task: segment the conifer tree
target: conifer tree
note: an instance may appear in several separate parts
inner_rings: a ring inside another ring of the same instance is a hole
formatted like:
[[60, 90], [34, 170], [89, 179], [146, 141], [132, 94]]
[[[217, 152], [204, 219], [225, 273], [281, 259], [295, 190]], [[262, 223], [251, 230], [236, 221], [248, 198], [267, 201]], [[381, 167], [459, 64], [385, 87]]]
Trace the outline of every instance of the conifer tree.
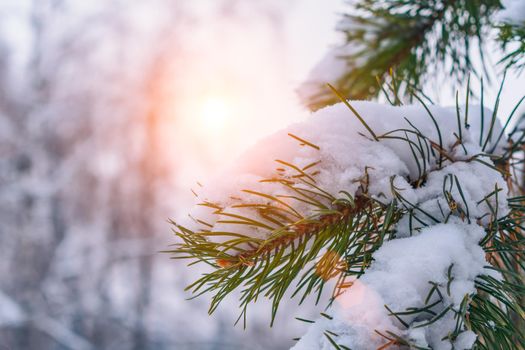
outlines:
[[[525, 262], [523, 158], [525, 130], [517, 112], [524, 98], [517, 102], [510, 116], [502, 116], [498, 109], [504, 78], [495, 105], [485, 108], [482, 90], [478, 93], [480, 105], [473, 105], [469, 77], [480, 78], [485, 73], [472, 64], [471, 46], [478, 45], [480, 52], [491, 33], [498, 32], [491, 43], [507, 50], [498, 67], [519, 72], [525, 66], [525, 8], [518, 2], [505, 5], [523, 10], [520, 16], [503, 12], [501, 1], [452, 0], [448, 1], [360, 0], [353, 12], [343, 18], [339, 27], [346, 35], [344, 66], [335, 80], [316, 85], [308, 101], [312, 109], [322, 108], [309, 119], [263, 140], [209, 187], [197, 192], [199, 204], [186, 223], [171, 222], [179, 241], [171, 251], [175, 258], [208, 265], [209, 269], [187, 288], [196, 295], [211, 293], [210, 314], [234, 290], [240, 291], [240, 320], [245, 319], [250, 304], [263, 297], [272, 300], [272, 321], [283, 298], [322, 300], [321, 294], [330, 294], [330, 301], [318, 320], [301, 320], [313, 324], [294, 349], [503, 349], [525, 349]], [[448, 72], [458, 84], [467, 81], [466, 91], [457, 93], [455, 108], [438, 107], [423, 93], [425, 82], [438, 72]], [[381, 94], [388, 104], [351, 100], [373, 98]]]

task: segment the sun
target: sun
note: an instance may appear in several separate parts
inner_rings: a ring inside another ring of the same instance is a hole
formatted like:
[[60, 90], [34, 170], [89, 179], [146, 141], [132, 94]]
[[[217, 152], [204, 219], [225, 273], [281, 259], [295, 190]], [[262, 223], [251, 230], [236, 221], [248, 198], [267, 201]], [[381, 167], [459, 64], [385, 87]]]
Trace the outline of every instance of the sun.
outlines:
[[219, 131], [225, 127], [232, 114], [232, 106], [226, 98], [218, 96], [211, 96], [203, 99], [200, 105], [198, 117], [200, 123], [208, 129], [215, 131]]

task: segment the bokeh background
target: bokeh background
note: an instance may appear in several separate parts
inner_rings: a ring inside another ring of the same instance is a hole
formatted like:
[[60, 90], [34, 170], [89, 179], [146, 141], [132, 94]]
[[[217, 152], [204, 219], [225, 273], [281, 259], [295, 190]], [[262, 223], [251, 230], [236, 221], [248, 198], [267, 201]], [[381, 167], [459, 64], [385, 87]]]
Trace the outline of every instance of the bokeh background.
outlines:
[[[197, 272], [159, 252], [175, 241], [166, 219], [180, 217], [192, 202], [191, 188], [210, 177], [260, 137], [308, 115], [295, 92], [330, 46], [340, 39], [334, 29], [341, 13], [349, 9], [343, 0], [88, 0], [0, 0], [0, 349], [286, 349], [304, 332], [304, 325], [292, 317], [305, 317], [320, 311], [312, 305], [299, 309], [293, 301], [284, 307], [273, 329], [269, 328], [269, 308], [261, 301], [250, 310], [247, 330], [233, 326], [239, 311], [233, 297], [212, 316], [207, 315], [207, 298], [185, 301], [190, 296], [182, 290]], [[501, 110], [510, 111], [520, 91], [519, 77], [510, 76]], [[445, 103], [453, 103], [451, 88], [437, 88], [434, 94]], [[489, 86], [487, 100], [489, 104], [497, 89]]]

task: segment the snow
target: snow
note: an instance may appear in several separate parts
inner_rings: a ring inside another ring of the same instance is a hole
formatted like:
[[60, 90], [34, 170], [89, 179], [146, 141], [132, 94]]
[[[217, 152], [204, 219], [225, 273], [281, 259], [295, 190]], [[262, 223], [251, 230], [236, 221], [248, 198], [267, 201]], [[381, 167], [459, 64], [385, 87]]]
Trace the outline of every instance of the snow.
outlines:
[[[436, 292], [426, 305], [426, 299], [432, 286], [429, 281], [437, 283], [445, 300], [432, 310], [438, 314], [450, 305], [457, 308], [465, 295], [475, 293], [474, 280], [477, 275], [482, 274], [485, 263], [484, 253], [477, 243], [483, 235], [483, 229], [478, 226], [457, 222], [432, 226], [422, 230], [421, 235], [388, 241], [374, 254], [374, 261], [368, 271], [349, 289], [338, 299], [335, 321], [315, 323], [309, 331], [309, 336], [302, 338], [293, 349], [296, 350], [331, 349], [332, 344], [321, 334], [328, 330], [339, 335], [336, 339], [339, 344], [355, 349], [370, 350], [375, 349], [386, 343], [385, 339], [373, 331], [378, 330], [384, 334], [388, 330], [399, 335], [407, 334], [418, 340], [417, 344], [421, 346], [431, 346], [434, 350], [451, 349], [451, 344], [441, 340], [455, 327], [454, 317], [445, 317], [436, 322], [424, 327], [405, 330], [402, 324], [394, 318], [389, 316], [385, 305], [395, 312], [403, 311], [411, 307], [421, 308], [439, 300]], [[450, 286], [450, 295], [447, 294], [446, 287], [448, 281], [447, 272], [452, 263], [453, 280]], [[400, 317], [408, 324], [416, 324], [416, 314]], [[466, 343], [471, 337], [462, 338], [456, 342]], [[454, 344], [456, 349], [462, 348], [458, 344]]]
[[498, 13], [498, 19], [504, 22], [515, 25], [525, 25], [525, 1], [521, 0], [502, 0], [502, 5], [505, 8]]
[[[455, 108], [445, 108], [437, 106], [428, 107], [440, 127], [443, 148], [450, 151], [456, 162], [444, 161], [442, 169], [437, 169], [438, 157], [430, 157], [430, 161], [426, 160], [428, 173], [427, 185], [414, 189], [410, 183], [419, 177], [417, 162], [423, 164], [422, 155], [416, 161], [407, 142], [398, 140], [384, 140], [377, 142], [361, 135], [369, 135], [366, 129], [345, 105], [341, 103], [320, 110], [301, 123], [297, 123], [261, 141], [249, 150], [234, 164], [223, 171], [211, 182], [213, 186], [206, 186], [198, 192], [198, 201], [207, 201], [218, 204], [229, 213], [250, 215], [247, 210], [233, 207], [241, 200], [253, 203], [265, 203], [266, 198], [248, 194], [241, 190], [248, 189], [272, 195], [291, 195], [281, 185], [259, 181], [279, 175], [275, 168], [286, 168], [274, 160], [283, 160], [301, 168], [320, 161], [313, 169], [319, 172], [315, 179], [317, 186], [336, 197], [340, 197], [339, 192], [343, 190], [355, 196], [361, 185], [359, 181], [367, 170], [369, 177], [369, 194], [384, 202], [390, 201], [393, 197], [390, 180], [394, 176], [394, 185], [409, 202], [422, 204], [437, 216], [443, 216], [436, 201], [442, 194], [444, 177], [453, 172], [458, 178], [472, 218], [487, 220], [491, 212], [488, 203], [480, 201], [497, 187], [505, 193], [507, 187], [500, 174], [468, 158], [483, 152], [478, 144], [480, 128], [479, 117], [480, 109], [472, 105], [469, 109], [470, 128], [462, 131], [466, 156], [462, 147], [456, 145], [457, 121]], [[398, 107], [363, 101], [351, 101], [353, 106], [377, 135], [401, 128], [411, 128], [407, 120], [425, 135], [437, 143], [438, 138], [436, 127], [422, 105], [404, 106]], [[191, 212], [193, 216], [213, 225], [222, 218], [213, 214], [214, 210], [197, 205]], [[492, 207], [497, 207], [499, 216], [505, 215], [508, 211], [505, 201], [491, 197], [488, 201]], [[289, 204], [299, 209], [304, 216], [312, 215], [312, 209], [301, 202], [290, 200]], [[238, 225], [217, 224], [214, 231], [238, 232]], [[295, 135], [319, 147], [319, 150], [306, 146], [298, 146], [299, 142], [287, 134]], [[250, 234], [264, 239], [265, 231], [254, 227]], [[461, 206], [459, 189], [453, 186], [451, 190], [453, 196]], [[194, 230], [202, 228], [188, 220], [182, 224]], [[291, 177], [297, 174], [294, 169], [286, 169], [282, 175]], [[501, 127], [495, 123], [492, 139], [496, 139]], [[489, 129], [489, 118], [485, 118], [484, 131]], [[472, 172], [479, 173], [479, 177], [471, 177]], [[484, 161], [490, 163], [490, 159], [483, 157]], [[490, 116], [490, 112], [485, 110], [484, 114]], [[439, 204], [446, 207], [446, 201]], [[426, 150], [424, 158], [429, 158]], [[410, 138], [417, 143], [415, 137]]]
[[[455, 329], [456, 323], [454, 316], [464, 298], [476, 293], [474, 286], [476, 276], [486, 273], [484, 253], [478, 243], [484, 235], [483, 227], [496, 217], [508, 214], [506, 199], [508, 188], [500, 173], [487, 165], [492, 163], [479, 145], [481, 129], [485, 130], [481, 139], [484, 144], [492, 113], [484, 109], [485, 121], [482, 129], [479, 107], [469, 106], [469, 126], [465, 128], [463, 107], [459, 112], [463, 147], [458, 142], [458, 125], [456, 108], [428, 106], [432, 118], [422, 105], [402, 106], [398, 107], [363, 101], [349, 101], [375, 134], [381, 136], [393, 130], [418, 130], [435, 144], [440, 144], [447, 155], [440, 160], [437, 152], [431, 153], [422, 146], [423, 154], [414, 155], [406, 140], [380, 138], [379, 143], [343, 103], [324, 108], [300, 123], [295, 124], [259, 142], [199, 193], [198, 201], [208, 201], [221, 207], [223, 212], [251, 218], [272, 225], [250, 208], [235, 206], [240, 203], [266, 203], [269, 199], [242, 191], [248, 189], [278, 197], [294, 195], [282, 185], [260, 181], [280, 176], [292, 180], [298, 171], [273, 160], [283, 160], [305, 170], [317, 187], [337, 198], [343, 190], [356, 197], [363, 189], [363, 177], [367, 173], [366, 190], [369, 195], [386, 204], [399, 195], [406, 200], [397, 204], [409, 210], [412, 204], [424, 210], [413, 214], [411, 221], [407, 213], [396, 225], [396, 239], [388, 241], [373, 255], [374, 261], [362, 277], [338, 299], [336, 305], [329, 310], [334, 319], [321, 317], [297, 343], [293, 350], [330, 349], [332, 345], [324, 333], [329, 330], [337, 343], [356, 350], [376, 349], [388, 341], [374, 331], [393, 332], [420, 346], [430, 346], [435, 350], [470, 349], [477, 337], [464, 326], [453, 340], [442, 339]], [[191, 217], [200, 219], [212, 225], [211, 231], [239, 233], [265, 239], [271, 230], [221, 222], [229, 217], [215, 214], [209, 208], [198, 206], [191, 213]], [[432, 312], [448, 311], [437, 321], [424, 325], [432, 316], [428, 314], [403, 315], [404, 324], [389, 314], [385, 306], [398, 313], [410, 308], [422, 308], [433, 303]], [[495, 144], [502, 127], [496, 121], [485, 151], [502, 152], [503, 140]], [[287, 203], [295, 208], [304, 217], [315, 215], [316, 208], [291, 198]], [[210, 229], [190, 220], [184, 224], [194, 230]], [[426, 304], [425, 300], [433, 287], [429, 280], [436, 284], [439, 292], [434, 291]], [[424, 172], [426, 180], [420, 185], [414, 185]], [[406, 134], [414, 143], [419, 142], [414, 134]], [[228, 240], [224, 235], [219, 239], [213, 236], [214, 241]], [[390, 135], [405, 136], [404, 131]], [[298, 138], [306, 142], [299, 146]], [[309, 184], [300, 184], [307, 189]]]
[[23, 311], [20, 306], [7, 295], [0, 291], [0, 327], [13, 326], [19, 325], [25, 321], [25, 316]]

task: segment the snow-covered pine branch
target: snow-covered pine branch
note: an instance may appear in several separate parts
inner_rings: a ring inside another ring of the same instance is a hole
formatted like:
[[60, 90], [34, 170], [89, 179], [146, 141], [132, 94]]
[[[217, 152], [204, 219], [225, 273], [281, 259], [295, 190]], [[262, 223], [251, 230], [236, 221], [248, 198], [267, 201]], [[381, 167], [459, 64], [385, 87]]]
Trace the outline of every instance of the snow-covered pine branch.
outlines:
[[[512, 339], [512, 335], [487, 336], [496, 322], [507, 322], [512, 313], [524, 313], [515, 294], [506, 292], [516, 286], [507, 279], [508, 261], [515, 263], [515, 253], [499, 248], [505, 241], [523, 245], [521, 230], [507, 220], [514, 210], [521, 210], [519, 205], [508, 208], [509, 185], [512, 181], [509, 165], [511, 155], [504, 132], [495, 114], [481, 107], [447, 108], [431, 105], [392, 106], [354, 100], [324, 108], [303, 122], [294, 124], [259, 143], [197, 194], [200, 204], [193, 209], [188, 222], [174, 225], [181, 241], [173, 251], [178, 258], [189, 258], [210, 264], [214, 268], [189, 287], [195, 293], [214, 292], [211, 311], [234, 289], [240, 288], [242, 314], [260, 294], [273, 300], [273, 317], [286, 290], [292, 288], [304, 298], [311, 293], [321, 293], [326, 280], [336, 280], [332, 296], [336, 299], [326, 316], [321, 317], [295, 346], [296, 350], [337, 348], [359, 350], [412, 347], [418, 349], [471, 349], [478, 338], [481, 344]], [[493, 307], [498, 308], [500, 318], [476, 315]], [[491, 302], [495, 297], [507, 307]]]

